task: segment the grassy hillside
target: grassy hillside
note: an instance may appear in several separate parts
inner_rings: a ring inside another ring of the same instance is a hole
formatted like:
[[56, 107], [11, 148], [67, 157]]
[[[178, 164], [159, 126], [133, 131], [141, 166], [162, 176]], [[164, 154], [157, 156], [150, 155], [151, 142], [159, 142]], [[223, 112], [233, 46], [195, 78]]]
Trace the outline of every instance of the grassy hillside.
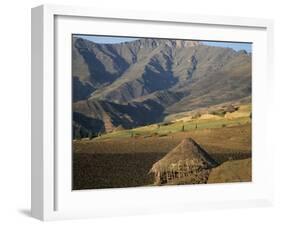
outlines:
[[142, 137], [146, 138], [156, 136], [160, 137], [163, 136], [168, 136], [178, 132], [182, 132], [194, 130], [228, 127], [243, 125], [251, 123], [250, 113], [251, 115], [251, 104], [241, 105], [238, 110], [231, 113], [226, 113], [221, 116], [206, 113], [193, 116], [193, 117], [186, 113], [187, 116], [182, 115], [182, 118], [179, 118], [175, 121], [149, 125], [128, 130], [117, 131], [105, 134], [95, 139], [95, 140], [108, 139], [118, 139], [134, 137]]

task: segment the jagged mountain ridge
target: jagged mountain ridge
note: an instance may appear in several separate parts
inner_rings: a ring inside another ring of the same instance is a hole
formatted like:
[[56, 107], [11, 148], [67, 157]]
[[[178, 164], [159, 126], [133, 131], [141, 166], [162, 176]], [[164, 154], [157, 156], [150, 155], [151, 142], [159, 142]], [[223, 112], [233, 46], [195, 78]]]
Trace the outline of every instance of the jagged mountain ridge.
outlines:
[[[244, 51], [237, 52], [229, 48], [207, 46], [195, 41], [141, 38], [135, 41], [116, 44], [99, 44], [80, 38], [74, 38], [72, 51], [73, 57], [72, 69], [73, 83], [73, 110], [88, 117], [108, 122], [112, 126], [105, 126], [103, 130], [110, 131], [119, 125], [128, 128], [158, 121], [165, 115], [194, 109], [233, 100], [237, 100], [251, 95], [251, 56]], [[146, 114], [146, 118], [136, 119], [135, 114], [141, 109], [147, 112], [157, 112], [158, 119]], [[97, 109], [89, 107], [95, 104], [100, 105], [99, 111], [104, 113], [99, 115]], [[79, 125], [79, 119], [74, 122]]]

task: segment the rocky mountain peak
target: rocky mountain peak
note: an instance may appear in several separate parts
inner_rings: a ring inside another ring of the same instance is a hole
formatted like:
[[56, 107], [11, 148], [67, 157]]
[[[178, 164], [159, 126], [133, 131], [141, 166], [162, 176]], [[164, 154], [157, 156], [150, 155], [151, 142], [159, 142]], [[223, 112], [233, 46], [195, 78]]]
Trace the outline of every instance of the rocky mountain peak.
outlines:
[[182, 40], [181, 40], [175, 40], [174, 43], [175, 41], [175, 46], [176, 48], [180, 48], [189, 47], [196, 46], [200, 45], [199, 41]]
[[[135, 44], [140, 46], [142, 48], [155, 48], [159, 46], [167, 46], [177, 48], [182, 48], [186, 47], [199, 46], [200, 44], [200, 42], [199, 41], [189, 40], [177, 40], [167, 39], [149, 38], [141, 38], [137, 40], [132, 42], [131, 44], [135, 45]], [[123, 44], [130, 44], [127, 42]]]

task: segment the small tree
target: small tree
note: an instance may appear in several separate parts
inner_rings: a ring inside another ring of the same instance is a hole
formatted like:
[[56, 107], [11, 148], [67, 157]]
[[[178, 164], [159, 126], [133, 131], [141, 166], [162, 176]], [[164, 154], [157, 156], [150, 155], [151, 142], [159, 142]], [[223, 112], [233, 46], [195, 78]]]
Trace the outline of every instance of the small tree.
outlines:
[[88, 137], [90, 140], [96, 137], [96, 134], [90, 131], [88, 135]]
[[81, 140], [82, 136], [81, 131], [79, 128], [76, 133], [75, 139], [76, 138], [77, 140]]
[[231, 113], [236, 111], [238, 109], [236, 108], [232, 105], [228, 105], [226, 108], [226, 112], [227, 112]]
[[192, 117], [192, 119], [196, 119], [202, 116], [201, 115], [199, 112], [196, 112]]
[[211, 110], [210, 114], [217, 115], [223, 117], [226, 113], [227, 112], [223, 109], [220, 109], [212, 111]]

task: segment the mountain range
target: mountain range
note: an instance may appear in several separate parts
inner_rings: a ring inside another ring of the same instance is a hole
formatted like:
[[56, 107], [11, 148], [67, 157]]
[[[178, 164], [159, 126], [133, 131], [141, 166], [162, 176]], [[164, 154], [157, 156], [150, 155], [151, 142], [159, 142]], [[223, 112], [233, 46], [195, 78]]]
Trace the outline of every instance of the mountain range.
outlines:
[[232, 49], [205, 45], [198, 41], [145, 38], [133, 41], [114, 44], [100, 44], [78, 37], [74, 36], [72, 42], [72, 73], [73, 105], [73, 133], [75, 137], [78, 133], [82, 134], [110, 132], [122, 128], [132, 128], [153, 123], [160, 122], [168, 115], [189, 111], [200, 108], [251, 97], [251, 53], [242, 50], [236, 51]]

